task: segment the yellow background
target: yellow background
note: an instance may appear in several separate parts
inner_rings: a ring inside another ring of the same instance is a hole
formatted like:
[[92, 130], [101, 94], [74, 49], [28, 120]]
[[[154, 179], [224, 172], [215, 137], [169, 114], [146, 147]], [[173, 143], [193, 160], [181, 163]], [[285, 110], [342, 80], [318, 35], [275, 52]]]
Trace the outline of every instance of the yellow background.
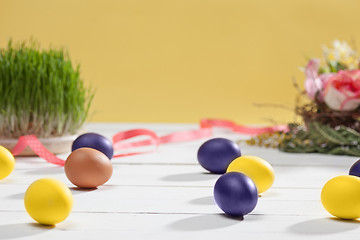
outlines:
[[281, 123], [292, 120], [294, 115], [292, 111], [279, 108], [265, 107], [255, 107], [253, 103], [264, 103], [281, 104], [292, 109], [294, 105], [296, 92], [292, 84], [292, 76], [302, 85], [304, 78], [298, 67], [306, 64], [305, 57], [321, 56], [321, 44], [329, 44], [336, 38], [349, 41], [360, 39], [360, 0], [272, 0], [88, 0], [0, 0], [0, 46], [5, 46], [10, 36], [15, 41], [28, 39], [32, 36], [41, 42], [43, 47], [54, 46], [64, 46], [68, 48], [74, 62], [81, 64], [83, 79], [96, 88], [96, 95], [91, 110], [89, 121], [153, 122], [195, 122], [204, 117], [226, 118], [241, 123], [264, 123], [271, 119]]

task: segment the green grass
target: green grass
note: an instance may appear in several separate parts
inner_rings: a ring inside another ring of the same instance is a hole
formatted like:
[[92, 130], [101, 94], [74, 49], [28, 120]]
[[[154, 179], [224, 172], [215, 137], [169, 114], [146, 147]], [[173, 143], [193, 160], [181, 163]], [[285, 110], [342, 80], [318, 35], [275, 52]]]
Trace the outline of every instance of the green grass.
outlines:
[[15, 44], [10, 40], [7, 47], [0, 50], [0, 137], [13, 138], [28, 134], [34, 134], [39, 137], [48, 137], [75, 134], [81, 127], [86, 119], [93, 96], [93, 91], [89, 88], [85, 87], [80, 76], [80, 70], [79, 66], [73, 67], [72, 63], [67, 53], [64, 49], [56, 49], [42, 50], [37, 42], [32, 40]]

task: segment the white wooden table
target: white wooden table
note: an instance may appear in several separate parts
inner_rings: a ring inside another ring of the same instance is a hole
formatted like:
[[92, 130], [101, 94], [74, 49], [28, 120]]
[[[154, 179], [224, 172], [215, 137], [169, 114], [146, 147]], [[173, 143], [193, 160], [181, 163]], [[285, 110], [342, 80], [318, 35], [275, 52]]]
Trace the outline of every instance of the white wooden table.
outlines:
[[[241, 145], [243, 154], [260, 156], [270, 162], [274, 168], [276, 178], [273, 187], [261, 196], [254, 211], [242, 220], [234, 219], [225, 216], [213, 201], [213, 186], [219, 175], [209, 174], [198, 165], [196, 157], [198, 148], [206, 139], [162, 145], [157, 152], [141, 155], [112, 159], [114, 170], [112, 178], [103, 186], [91, 191], [77, 189], [67, 180], [62, 167], [52, 165], [39, 158], [17, 158], [15, 171], [7, 178], [0, 182], [0, 239], [125, 239], [282, 239], [345, 239], [345, 237], [358, 238], [360, 231], [360, 222], [337, 220], [325, 211], [320, 202], [320, 190], [328, 180], [338, 175], [347, 174], [349, 167], [358, 159], [354, 157], [311, 154], [290, 154], [268, 149]], [[51, 177], [59, 179], [69, 186], [74, 196], [74, 209], [66, 220], [52, 228], [39, 225], [32, 220], [25, 211], [23, 200], [24, 192], [33, 181], [43, 177]], [[196, 129], [197, 125], [183, 124], [137, 124], [93, 123], [87, 125], [87, 131], [96, 132], [110, 137], [117, 132], [134, 128], [147, 128], [161, 135], [175, 131]], [[233, 140], [237, 140], [244, 137], [217, 128], [213, 137], [225, 137]], [[68, 154], [61, 155], [64, 159]]]

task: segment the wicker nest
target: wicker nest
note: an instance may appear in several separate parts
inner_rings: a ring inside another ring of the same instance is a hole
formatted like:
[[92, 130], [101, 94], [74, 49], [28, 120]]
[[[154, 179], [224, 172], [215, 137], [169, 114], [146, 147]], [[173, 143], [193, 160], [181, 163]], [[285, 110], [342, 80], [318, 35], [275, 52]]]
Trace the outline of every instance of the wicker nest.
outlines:
[[329, 127], [335, 128], [341, 125], [353, 129], [360, 133], [360, 113], [359, 109], [351, 111], [335, 111], [331, 109], [324, 104], [317, 101], [311, 103], [301, 106], [297, 106], [295, 110], [296, 114], [302, 117], [305, 126], [308, 126], [308, 123], [317, 122], [322, 123], [320, 124], [331, 126]]

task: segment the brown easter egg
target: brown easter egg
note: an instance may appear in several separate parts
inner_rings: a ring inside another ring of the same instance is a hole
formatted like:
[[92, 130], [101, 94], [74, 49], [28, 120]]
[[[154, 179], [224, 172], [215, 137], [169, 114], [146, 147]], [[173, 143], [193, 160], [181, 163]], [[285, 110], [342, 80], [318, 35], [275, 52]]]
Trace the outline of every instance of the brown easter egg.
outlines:
[[112, 175], [113, 170], [112, 165], [108, 157], [101, 152], [97, 150], [90, 148], [79, 148], [72, 152], [68, 157], [65, 163], [64, 167], [67, 178], [75, 185], [81, 188], [95, 188], [103, 184], [109, 180]]

